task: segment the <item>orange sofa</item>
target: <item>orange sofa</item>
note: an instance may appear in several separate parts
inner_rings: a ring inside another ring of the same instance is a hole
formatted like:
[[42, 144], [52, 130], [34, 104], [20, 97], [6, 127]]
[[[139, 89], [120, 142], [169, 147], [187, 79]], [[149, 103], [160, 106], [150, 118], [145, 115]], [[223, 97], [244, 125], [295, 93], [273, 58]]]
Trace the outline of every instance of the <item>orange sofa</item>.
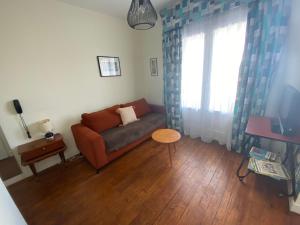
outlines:
[[[83, 113], [81, 123], [76, 124], [71, 127], [72, 132], [77, 146], [82, 155], [84, 156], [97, 171], [97, 174], [101, 168], [107, 164], [135, 147], [151, 137], [152, 132], [157, 129], [165, 127], [165, 111], [163, 106], [153, 105], [147, 103], [145, 99], [141, 99], [136, 101], [120, 105], [116, 105], [94, 113]], [[133, 106], [135, 113], [140, 120], [122, 127], [120, 115], [116, 111], [119, 107]]]

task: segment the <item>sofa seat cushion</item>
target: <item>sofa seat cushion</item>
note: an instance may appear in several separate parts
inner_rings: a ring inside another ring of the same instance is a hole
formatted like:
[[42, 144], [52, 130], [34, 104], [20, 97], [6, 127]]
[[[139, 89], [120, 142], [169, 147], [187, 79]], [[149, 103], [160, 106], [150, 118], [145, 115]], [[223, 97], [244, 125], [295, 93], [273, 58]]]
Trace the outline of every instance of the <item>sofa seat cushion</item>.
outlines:
[[120, 115], [115, 111], [119, 108], [120, 108], [120, 105], [116, 105], [111, 107], [100, 111], [92, 113], [86, 113], [82, 114], [82, 124], [88, 127], [98, 133], [102, 132], [115, 127], [119, 126], [121, 123], [121, 119]]
[[121, 126], [116, 128], [111, 129], [101, 133], [106, 145], [106, 149], [108, 153], [111, 152], [116, 151], [121, 148], [150, 133], [165, 124], [165, 118], [163, 114], [157, 113], [150, 113], [140, 118], [140, 120], [132, 123], [125, 126]]

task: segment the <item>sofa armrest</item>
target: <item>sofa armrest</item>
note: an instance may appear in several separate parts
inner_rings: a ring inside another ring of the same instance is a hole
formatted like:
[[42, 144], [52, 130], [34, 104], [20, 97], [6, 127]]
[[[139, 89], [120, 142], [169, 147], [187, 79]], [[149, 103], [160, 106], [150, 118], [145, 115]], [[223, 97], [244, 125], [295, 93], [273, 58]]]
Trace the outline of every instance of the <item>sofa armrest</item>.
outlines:
[[167, 113], [165, 111], [165, 107], [161, 105], [149, 104], [151, 111], [154, 112], [163, 114]]
[[108, 160], [106, 153], [105, 143], [101, 135], [97, 133], [89, 128], [81, 124], [76, 124], [71, 127], [72, 132], [76, 143], [77, 147], [80, 151], [97, 170], [106, 164], [107, 164]]

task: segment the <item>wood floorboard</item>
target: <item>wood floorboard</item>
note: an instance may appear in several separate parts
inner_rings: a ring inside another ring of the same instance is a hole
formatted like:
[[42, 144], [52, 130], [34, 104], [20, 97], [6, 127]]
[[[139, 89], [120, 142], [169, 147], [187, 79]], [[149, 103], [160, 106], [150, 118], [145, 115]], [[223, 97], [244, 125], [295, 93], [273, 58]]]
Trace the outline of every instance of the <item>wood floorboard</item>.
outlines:
[[59, 224], [73, 225], [80, 224], [91, 225], [95, 224], [112, 225], [233, 225], [300, 225], [300, 216], [289, 212], [287, 199], [276, 197], [277, 192], [284, 186], [280, 183], [262, 177], [250, 175], [242, 185], [236, 177], [235, 172], [241, 159], [240, 155], [228, 151], [223, 147], [214, 143], [210, 144], [203, 143], [198, 139], [183, 138], [177, 145], [177, 151], [173, 155], [173, 166], [170, 168], [167, 146], [158, 144], [150, 140], [144, 143], [124, 156], [105, 167], [98, 175], [83, 158], [47, 169], [38, 176], [29, 178], [9, 187], [10, 192], [16, 203], [29, 225], [54, 225]]
[[[6, 180], [13, 177], [18, 175], [21, 174], [21, 171], [17, 162], [14, 156], [13, 156], [3, 159], [0, 160], [0, 178], [5, 181]], [[0, 151], [3, 151], [1, 148]]]
[[[194, 170], [190, 175], [190, 177], [189, 182], [185, 182], [181, 187], [173, 198], [169, 203], [168, 206], [160, 216], [159, 220], [154, 224], [176, 224], [181, 218], [189, 204], [191, 202], [195, 195], [199, 186], [201, 186], [201, 185], [203, 181], [203, 174], [209, 174], [208, 170], [204, 169], [200, 174], [198, 170]], [[205, 168], [210, 168], [209, 163], [210, 162], [207, 157], [201, 157], [201, 159], [205, 161], [201, 163], [208, 162]], [[204, 155], [203, 153], [202, 156]], [[201, 164], [200, 160], [199, 161]]]
[[[207, 166], [206, 170], [211, 171], [209, 172], [204, 173], [207, 175], [202, 179], [201, 183], [196, 191], [195, 190], [196, 193], [185, 211], [185, 212], [181, 219], [177, 224], [201, 224], [206, 215], [206, 210], [208, 213], [209, 204], [214, 195], [214, 192], [212, 184], [213, 179], [217, 174], [217, 170], [219, 165], [222, 164], [223, 166], [224, 162], [227, 162], [223, 159], [225, 152], [226, 151], [218, 151], [216, 155], [217, 158], [213, 158], [210, 162], [212, 163]], [[224, 154], [219, 154], [222, 153]]]
[[[208, 174], [208, 171], [203, 170], [201, 172], [197, 170], [195, 170], [195, 165], [191, 168], [193, 169], [184, 180], [181, 180], [184, 182], [179, 183], [180, 185], [177, 190], [175, 190], [173, 197], [172, 195], [170, 201], [165, 201], [161, 203], [164, 204], [165, 208], [162, 212], [158, 210], [158, 216], [159, 214], [158, 222], [161, 224], [175, 224], [171, 219], [173, 218], [165, 215], [165, 211], [173, 211], [175, 202], [178, 204], [178, 199], [181, 196], [182, 192], [189, 192], [191, 193], [186, 193], [182, 196], [189, 198], [191, 198], [195, 192], [196, 187], [201, 184], [201, 180], [203, 180], [204, 174]], [[196, 156], [192, 157], [197, 163], [201, 163], [202, 165], [206, 164], [205, 168], [210, 168], [208, 164], [210, 163], [210, 159], [209, 161], [206, 153], [202, 151], [202, 158], [198, 158], [197, 156], [199, 155], [200, 151], [198, 151]], [[175, 217], [175, 219], [179, 217], [180, 219], [181, 214], [179, 213], [183, 210], [178, 210], [177, 214], [176, 216], [174, 212], [170, 214], [171, 213], [166, 213], [168, 215]], [[217, 160], [217, 153], [216, 155], [213, 159], [212, 157], [211, 160]], [[155, 208], [157, 211], [157, 205], [156, 203]], [[167, 219], [171, 220], [167, 223]], [[154, 222], [150, 222], [151, 225]], [[168, 204], [164, 203], [168, 202]], [[159, 222], [162, 220], [163, 222]], [[145, 219], [142, 220], [145, 221]], [[194, 189], [192, 188], [195, 187]]]

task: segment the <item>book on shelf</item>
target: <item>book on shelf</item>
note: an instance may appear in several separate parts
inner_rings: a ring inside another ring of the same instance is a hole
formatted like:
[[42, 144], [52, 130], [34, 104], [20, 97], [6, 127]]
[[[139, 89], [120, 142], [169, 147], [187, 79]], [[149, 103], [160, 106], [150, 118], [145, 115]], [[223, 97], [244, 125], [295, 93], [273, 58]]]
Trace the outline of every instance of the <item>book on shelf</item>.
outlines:
[[250, 157], [252, 157], [259, 160], [265, 160], [263, 159], [267, 160], [272, 161], [277, 161], [279, 158], [276, 153], [271, 152], [261, 148], [253, 147], [252, 147], [249, 153]]
[[265, 160], [259, 160], [252, 157], [253, 158], [250, 158], [248, 166], [248, 169], [254, 171], [255, 173], [271, 177], [275, 179], [291, 180], [291, 177], [288, 172], [284, 165], [278, 162], [273, 162]]

